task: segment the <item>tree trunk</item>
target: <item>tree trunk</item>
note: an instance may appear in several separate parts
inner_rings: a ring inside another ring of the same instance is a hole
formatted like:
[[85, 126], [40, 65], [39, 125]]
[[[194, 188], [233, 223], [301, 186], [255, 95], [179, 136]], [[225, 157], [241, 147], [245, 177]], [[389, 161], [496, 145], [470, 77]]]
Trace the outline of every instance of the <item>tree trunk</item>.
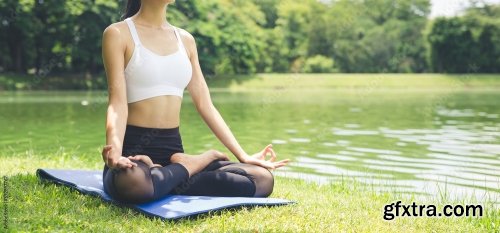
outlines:
[[16, 72], [24, 72], [23, 69], [22, 49], [22, 45], [23, 41], [22, 39], [21, 32], [11, 24], [9, 27], [10, 32], [8, 37], [9, 39], [8, 41], [10, 54], [12, 63], [10, 69]]

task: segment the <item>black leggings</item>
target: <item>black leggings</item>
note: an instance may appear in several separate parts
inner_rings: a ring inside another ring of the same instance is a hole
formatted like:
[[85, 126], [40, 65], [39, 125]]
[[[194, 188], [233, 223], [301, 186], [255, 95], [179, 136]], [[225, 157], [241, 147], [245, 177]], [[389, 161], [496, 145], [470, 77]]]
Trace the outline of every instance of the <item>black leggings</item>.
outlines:
[[104, 164], [103, 177], [104, 190], [111, 196], [121, 202], [138, 204], [159, 199], [169, 194], [188, 195], [219, 196], [262, 197], [267, 197], [273, 192], [274, 178], [271, 172], [261, 166], [225, 161], [213, 161], [200, 172], [190, 177], [185, 167], [177, 163], [170, 163], [170, 156], [176, 153], [184, 153], [179, 132], [179, 128], [159, 129], [127, 125], [124, 142], [123, 156], [144, 154], [149, 156], [153, 162], [164, 166], [150, 168], [140, 160], [137, 167], [125, 169], [110, 169]]

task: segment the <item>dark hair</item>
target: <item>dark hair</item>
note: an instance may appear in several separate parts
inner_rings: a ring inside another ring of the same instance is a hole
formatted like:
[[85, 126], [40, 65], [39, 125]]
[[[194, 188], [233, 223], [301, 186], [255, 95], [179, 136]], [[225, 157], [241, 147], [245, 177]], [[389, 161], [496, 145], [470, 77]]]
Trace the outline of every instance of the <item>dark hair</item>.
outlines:
[[139, 11], [141, 4], [141, 0], [128, 0], [127, 3], [124, 13], [121, 18], [123, 20], [134, 15], [135, 14]]

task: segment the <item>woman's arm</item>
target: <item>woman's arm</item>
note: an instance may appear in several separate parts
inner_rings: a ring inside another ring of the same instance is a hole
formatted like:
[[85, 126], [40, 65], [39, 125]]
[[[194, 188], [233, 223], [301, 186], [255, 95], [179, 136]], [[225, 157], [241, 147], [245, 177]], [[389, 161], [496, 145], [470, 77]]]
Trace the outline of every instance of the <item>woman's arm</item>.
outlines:
[[193, 74], [190, 82], [187, 87], [197, 110], [199, 112], [203, 119], [216, 136], [237, 158], [240, 162], [244, 162], [244, 158], [247, 154], [239, 144], [229, 128], [218, 111], [212, 103], [209, 91], [200, 67], [196, 45], [194, 37], [183, 29], [180, 34], [181, 34], [186, 48], [189, 55], [193, 70]]
[[[181, 36], [188, 51], [193, 70], [192, 78], [187, 88], [191, 96], [196, 108], [209, 128], [213, 131], [216, 136], [237, 158], [241, 162], [246, 163], [250, 163], [272, 169], [283, 166], [289, 161], [286, 160], [274, 162], [275, 154], [270, 144], [264, 149], [265, 153], [263, 158], [261, 152], [251, 156], [246, 153], [240, 145], [219, 112], [212, 103], [208, 87], [204, 78], [200, 67], [196, 45], [194, 37], [186, 31], [182, 30]], [[265, 156], [269, 151], [271, 154], [271, 161], [265, 161]]]
[[103, 33], [102, 46], [102, 55], [108, 83], [108, 104], [106, 120], [106, 154], [103, 150], [103, 161], [110, 167], [127, 167], [138, 166], [127, 158], [121, 156], [123, 142], [128, 114], [128, 108], [126, 98], [126, 89], [124, 75], [124, 54], [126, 46], [122, 39], [121, 33], [114, 23], [105, 29]]

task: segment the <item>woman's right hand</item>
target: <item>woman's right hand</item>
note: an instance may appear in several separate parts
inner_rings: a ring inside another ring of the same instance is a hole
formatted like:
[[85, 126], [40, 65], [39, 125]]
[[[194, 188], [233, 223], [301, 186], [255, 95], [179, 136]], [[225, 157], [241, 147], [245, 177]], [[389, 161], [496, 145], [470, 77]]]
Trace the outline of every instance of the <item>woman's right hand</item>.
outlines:
[[121, 155], [112, 155], [113, 149], [111, 145], [107, 145], [103, 147], [102, 153], [103, 159], [108, 167], [111, 168], [131, 168], [138, 165], [134, 162], [132, 162], [129, 158], [121, 156]]

